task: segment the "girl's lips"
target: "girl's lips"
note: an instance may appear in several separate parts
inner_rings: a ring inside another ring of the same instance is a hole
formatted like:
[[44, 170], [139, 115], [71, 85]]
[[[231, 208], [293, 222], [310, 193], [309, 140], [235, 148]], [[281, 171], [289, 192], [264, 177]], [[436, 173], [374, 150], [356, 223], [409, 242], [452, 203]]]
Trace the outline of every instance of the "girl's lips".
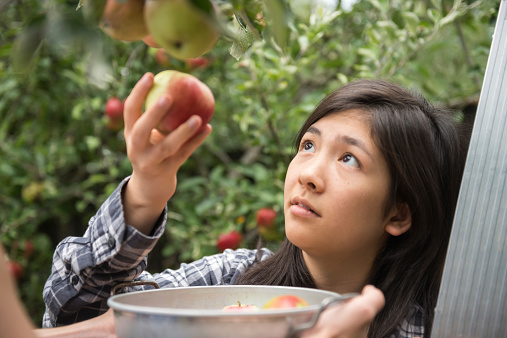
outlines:
[[310, 203], [306, 200], [302, 198], [296, 196], [291, 199], [291, 201], [290, 212], [297, 216], [304, 217], [320, 217], [320, 215], [315, 211]]

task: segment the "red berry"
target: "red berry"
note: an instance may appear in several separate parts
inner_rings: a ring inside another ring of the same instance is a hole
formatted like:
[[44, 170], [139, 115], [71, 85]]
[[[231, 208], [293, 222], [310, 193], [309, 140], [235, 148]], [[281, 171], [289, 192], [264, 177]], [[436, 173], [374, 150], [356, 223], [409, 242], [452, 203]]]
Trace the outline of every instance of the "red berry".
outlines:
[[263, 208], [259, 209], [256, 215], [256, 221], [258, 225], [259, 226], [270, 227], [274, 225], [275, 223], [276, 218], [277, 214], [276, 213], [273, 209], [267, 208]]
[[241, 234], [237, 231], [234, 230], [228, 233], [222, 234], [218, 237], [217, 244], [217, 248], [222, 252], [226, 249], [234, 249], [232, 250], [239, 248], [241, 242], [243, 238]]
[[116, 97], [112, 97], [107, 100], [105, 107], [105, 113], [109, 118], [114, 119], [123, 119], [124, 103], [123, 101]]
[[8, 270], [15, 280], [19, 280], [23, 275], [23, 267], [19, 262], [13, 261], [7, 261], [6, 264]]

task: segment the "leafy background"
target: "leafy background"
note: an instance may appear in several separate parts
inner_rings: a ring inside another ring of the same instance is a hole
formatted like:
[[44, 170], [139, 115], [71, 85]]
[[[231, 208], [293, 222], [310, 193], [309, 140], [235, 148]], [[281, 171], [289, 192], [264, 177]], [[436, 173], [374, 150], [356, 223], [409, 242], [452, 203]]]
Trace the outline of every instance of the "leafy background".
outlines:
[[[258, 239], [254, 215], [259, 208], [268, 207], [278, 212], [277, 229], [283, 234], [282, 200], [285, 171], [291, 157], [293, 139], [305, 117], [328, 92], [357, 77], [382, 77], [418, 90], [437, 104], [456, 110], [456, 118], [466, 123], [473, 120], [485, 69], [500, 0], [457, 1], [447, 0], [360, 0], [345, 8], [340, 1], [265, 1], [269, 5], [283, 5], [281, 11], [272, 11], [264, 24], [255, 21], [253, 13], [263, 5], [263, 1], [233, 0], [216, 2], [245, 19], [228, 21], [232, 35], [222, 37], [212, 51], [205, 55], [210, 64], [194, 70], [184, 62], [169, 58], [163, 62], [157, 59], [157, 51], [140, 41], [127, 43], [111, 39], [83, 16], [84, 10], [76, 10], [77, 0], [2, 0], [0, 4], [0, 239], [7, 250], [8, 259], [19, 262], [25, 270], [17, 284], [23, 301], [36, 326], [40, 323], [44, 309], [41, 295], [44, 283], [50, 272], [52, 253], [57, 243], [67, 236], [81, 235], [87, 227], [88, 220], [117, 185], [131, 171], [121, 128], [111, 128], [104, 114], [105, 102], [113, 95], [125, 100], [136, 81], [147, 71], [155, 73], [169, 68], [192, 73], [208, 85], [216, 97], [213, 133], [180, 170], [178, 191], [169, 204], [169, 221], [165, 237], [157, 244], [147, 269], [154, 272], [218, 252], [216, 241], [220, 234], [236, 229], [244, 235], [243, 246], [255, 247]], [[268, 241], [264, 244], [276, 250], [278, 241]]]

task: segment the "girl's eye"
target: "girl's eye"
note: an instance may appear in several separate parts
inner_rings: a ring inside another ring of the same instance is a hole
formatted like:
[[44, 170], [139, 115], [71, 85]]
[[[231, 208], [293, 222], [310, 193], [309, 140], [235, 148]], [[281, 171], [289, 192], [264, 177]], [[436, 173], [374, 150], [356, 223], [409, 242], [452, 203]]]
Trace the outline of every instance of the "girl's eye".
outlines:
[[347, 165], [356, 168], [360, 168], [360, 166], [359, 162], [353, 155], [349, 154], [345, 154], [340, 160]]
[[307, 141], [303, 141], [301, 145], [300, 150], [304, 152], [313, 152], [315, 150], [313, 142], [306, 140]]

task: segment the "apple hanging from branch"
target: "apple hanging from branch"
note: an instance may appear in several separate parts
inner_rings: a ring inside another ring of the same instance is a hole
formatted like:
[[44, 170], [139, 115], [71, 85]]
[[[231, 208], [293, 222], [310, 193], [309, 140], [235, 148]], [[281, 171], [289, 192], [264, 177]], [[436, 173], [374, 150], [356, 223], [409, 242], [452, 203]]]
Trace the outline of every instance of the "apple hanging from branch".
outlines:
[[199, 115], [202, 120], [202, 129], [211, 119], [214, 111], [215, 103], [214, 96], [208, 86], [194, 76], [189, 74], [173, 70], [165, 70], [154, 76], [154, 84], [147, 96], [145, 103], [146, 110], [150, 108], [160, 97], [163, 94], [167, 94], [172, 97], [173, 102], [168, 112], [156, 128], [161, 132], [165, 134], [169, 133], [175, 129], [181, 124], [186, 121], [193, 115]]
[[186, 0], [145, 0], [144, 17], [149, 33], [156, 44], [163, 48], [172, 56], [179, 59], [194, 58], [202, 55], [210, 50], [214, 47], [220, 36], [220, 32], [214, 19], [215, 13], [212, 3], [208, 0], [202, 0], [198, 2]]
[[243, 239], [243, 236], [238, 231], [234, 230], [231, 231], [223, 234], [222, 234], [218, 237], [216, 245], [219, 251], [222, 252], [226, 249], [231, 249], [235, 250], [235, 249], [239, 248], [240, 245]]
[[277, 230], [276, 224], [277, 212], [270, 208], [265, 207], [258, 210], [256, 214], [257, 231], [264, 240], [269, 241], [278, 241], [283, 239], [283, 234]]
[[106, 34], [115, 39], [125, 41], [136, 41], [148, 35], [148, 31], [144, 19], [144, 0], [125, 0], [121, 1], [117, 0], [107, 0], [99, 26]]

